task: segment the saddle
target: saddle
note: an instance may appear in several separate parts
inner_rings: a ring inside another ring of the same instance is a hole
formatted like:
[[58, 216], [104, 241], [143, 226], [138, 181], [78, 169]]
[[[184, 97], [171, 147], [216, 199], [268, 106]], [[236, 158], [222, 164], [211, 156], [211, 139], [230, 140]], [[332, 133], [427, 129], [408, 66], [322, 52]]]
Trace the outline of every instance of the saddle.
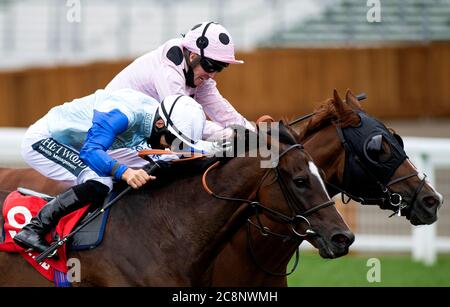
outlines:
[[[27, 220], [32, 218], [49, 201], [54, 197], [45, 194], [22, 188], [19, 189], [10, 193], [6, 198], [3, 205], [3, 218], [0, 217], [0, 221], [5, 221], [2, 224], [2, 237], [0, 243], [0, 251], [18, 253], [38, 271], [46, 279], [53, 282], [58, 287], [65, 287], [71, 285], [67, 276], [69, 268], [67, 251], [78, 251], [92, 249], [98, 246], [102, 242], [110, 209], [107, 209], [74, 235], [62, 246], [58, 249], [58, 257], [48, 258], [39, 263], [35, 260], [40, 254], [34, 251], [25, 250], [17, 245], [13, 240], [14, 235], [27, 223]], [[101, 206], [95, 206], [87, 205], [63, 217], [52, 231], [45, 236], [47, 241], [57, 242], [63, 237], [68, 235], [72, 230], [105, 206], [104, 202]], [[110, 196], [106, 198], [105, 203], [116, 194], [110, 192]]]
[[[97, 217], [89, 223], [82, 229], [75, 234], [67, 243], [68, 250], [73, 251], [79, 251], [92, 249], [101, 244], [104, 235], [105, 229], [109, 215], [109, 207], [105, 212]], [[16, 190], [25, 197], [30, 196], [42, 199], [44, 204], [55, 198], [49, 195], [28, 189], [20, 187]], [[76, 221], [75, 227], [83, 223], [93, 214], [101, 210], [104, 206], [89, 206], [88, 208], [78, 221]], [[104, 205], [117, 194], [121, 187], [116, 187], [105, 199], [103, 205]], [[56, 241], [60, 239], [56, 231], [52, 231], [52, 240]], [[29, 201], [33, 201], [32, 197]]]

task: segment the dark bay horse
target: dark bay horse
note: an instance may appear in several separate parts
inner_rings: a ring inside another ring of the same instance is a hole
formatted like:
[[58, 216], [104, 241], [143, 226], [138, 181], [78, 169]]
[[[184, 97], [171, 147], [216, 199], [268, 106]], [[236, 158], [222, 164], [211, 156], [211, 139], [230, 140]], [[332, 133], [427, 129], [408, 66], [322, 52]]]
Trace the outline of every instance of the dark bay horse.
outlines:
[[[326, 192], [323, 183], [309, 155], [302, 149], [289, 129], [281, 124], [278, 167], [269, 169], [260, 168], [260, 158], [246, 157], [232, 159], [209, 172], [207, 179], [208, 185], [216, 194], [237, 199], [228, 201], [211, 197], [201, 186], [201, 174], [180, 174], [169, 183], [155, 188], [152, 183], [128, 194], [112, 207], [103, 243], [94, 250], [69, 253], [69, 257], [79, 258], [81, 265], [81, 285], [106, 286], [188, 286], [209, 285], [208, 273], [219, 251], [246, 220], [252, 211], [248, 206], [249, 202], [275, 221], [289, 227], [293, 233], [310, 234], [310, 240], [324, 257], [332, 258], [345, 255], [354, 238]], [[17, 254], [0, 253], [0, 285], [11, 286], [51, 285]], [[2, 201], [7, 194], [1, 192], [0, 197]]]
[[[331, 197], [341, 190], [349, 191], [357, 200], [362, 200], [388, 210], [397, 211], [399, 206], [407, 206], [400, 211], [413, 225], [430, 224], [436, 221], [438, 207], [442, 202], [442, 197], [418, 172], [408, 159], [404, 160], [395, 170], [389, 164], [386, 170], [392, 174], [385, 185], [392, 198], [397, 192], [402, 198], [402, 204], [397, 203], [374, 182], [367, 182], [367, 177], [371, 178], [371, 171], [358, 173], [351, 177], [347, 177], [348, 168], [359, 166], [348, 164], [348, 156], [352, 154], [345, 147], [339, 134], [337, 126], [341, 129], [351, 129], [362, 126], [362, 120], [358, 112], [362, 112], [361, 105], [349, 90], [346, 95], [346, 102], [343, 102], [335, 90], [334, 98], [329, 100], [318, 109], [313, 117], [295, 128], [298, 132], [297, 141], [302, 142], [317, 164], [324, 172], [324, 180], [329, 183]], [[287, 286], [286, 272], [288, 263], [294, 254], [298, 250], [299, 242], [290, 240], [285, 227], [275, 223], [269, 218], [261, 215], [262, 223], [272, 232], [263, 231], [252, 224], [247, 224], [240, 229], [217, 257], [214, 267], [213, 276], [213, 286], [271, 286], [276, 287]], [[378, 155], [389, 163], [387, 157], [395, 148], [384, 139], [380, 145]], [[367, 134], [358, 134], [360, 138], [370, 137], [374, 135], [379, 135], [380, 131], [371, 126]], [[357, 182], [362, 182], [368, 186], [370, 190], [363, 190]], [[385, 127], [385, 134], [392, 133]], [[358, 190], [352, 189], [352, 186], [358, 186]], [[362, 139], [362, 145], [367, 140]], [[237, 268], [229, 271], [230, 267]], [[351, 139], [344, 141], [350, 143]], [[392, 142], [398, 141], [391, 138]]]

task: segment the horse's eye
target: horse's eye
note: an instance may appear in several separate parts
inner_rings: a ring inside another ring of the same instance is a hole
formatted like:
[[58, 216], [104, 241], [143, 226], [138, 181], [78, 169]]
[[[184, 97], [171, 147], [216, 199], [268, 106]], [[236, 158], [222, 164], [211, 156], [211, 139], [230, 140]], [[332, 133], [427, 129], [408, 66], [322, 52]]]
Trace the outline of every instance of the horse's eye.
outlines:
[[378, 163], [386, 162], [390, 157], [390, 147], [388, 143], [384, 139], [382, 135], [380, 134], [381, 135], [376, 135], [369, 139], [370, 140], [366, 143], [365, 150], [367, 157], [371, 160]]
[[302, 187], [306, 184], [307, 180], [306, 178], [302, 176], [299, 176], [293, 179], [293, 180], [296, 186], [301, 187]]

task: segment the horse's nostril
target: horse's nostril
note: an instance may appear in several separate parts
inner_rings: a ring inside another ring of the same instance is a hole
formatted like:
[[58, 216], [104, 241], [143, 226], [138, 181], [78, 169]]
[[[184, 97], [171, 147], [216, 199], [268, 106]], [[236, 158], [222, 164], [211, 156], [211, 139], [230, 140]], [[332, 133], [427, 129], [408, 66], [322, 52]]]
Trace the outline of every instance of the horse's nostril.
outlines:
[[441, 200], [433, 196], [426, 196], [428, 197], [424, 197], [423, 200], [424, 204], [428, 207], [434, 207], [439, 205]]
[[334, 234], [331, 239], [333, 243], [339, 246], [349, 247], [354, 241], [354, 236], [352, 232], [348, 231], [346, 232], [342, 232]]

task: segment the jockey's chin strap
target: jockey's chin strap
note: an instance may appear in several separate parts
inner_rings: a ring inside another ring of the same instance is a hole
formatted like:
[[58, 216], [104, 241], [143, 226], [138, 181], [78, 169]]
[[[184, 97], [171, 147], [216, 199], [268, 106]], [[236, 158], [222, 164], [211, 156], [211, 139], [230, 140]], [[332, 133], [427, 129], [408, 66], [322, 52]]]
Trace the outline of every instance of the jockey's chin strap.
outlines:
[[[217, 199], [245, 203], [255, 210], [256, 224], [249, 217], [247, 227], [247, 235], [250, 252], [256, 264], [266, 273], [276, 276], [287, 276], [293, 273], [297, 267], [299, 258], [299, 250], [297, 247], [293, 270], [287, 273], [276, 273], [264, 268], [257, 260], [253, 248], [251, 241], [250, 226], [253, 226], [260, 230], [261, 234], [264, 236], [272, 235], [285, 241], [292, 240], [299, 244], [308, 236], [314, 236], [318, 234], [312, 229], [309, 221], [306, 217], [320, 210], [329, 206], [334, 205], [334, 201], [330, 200], [309, 209], [300, 214], [296, 214], [293, 203], [296, 202], [296, 198], [292, 192], [287, 188], [286, 184], [283, 180], [279, 171], [278, 164], [275, 169], [277, 177], [275, 181], [278, 181], [284, 197], [290, 209], [294, 212], [294, 216], [290, 217], [282, 213], [262, 205], [259, 201], [252, 200], [257, 197], [258, 192], [269, 174], [271, 169], [269, 169], [265, 172], [255, 190], [250, 195], [249, 199], [241, 198], [237, 198], [222, 196], [214, 193], [208, 186], [206, 179], [209, 172], [220, 165], [219, 160], [208, 168], [204, 173], [202, 177], [202, 183], [206, 192]], [[289, 224], [292, 232], [290, 235], [281, 234], [273, 232], [267, 227], [263, 225], [259, 215], [260, 211], [266, 212], [274, 220], [278, 223]], [[290, 151], [296, 148], [302, 150], [305, 148], [300, 144], [296, 144], [291, 146], [279, 155], [279, 160]], [[308, 225], [304, 233], [300, 233], [295, 229], [300, 222], [304, 222]]]

